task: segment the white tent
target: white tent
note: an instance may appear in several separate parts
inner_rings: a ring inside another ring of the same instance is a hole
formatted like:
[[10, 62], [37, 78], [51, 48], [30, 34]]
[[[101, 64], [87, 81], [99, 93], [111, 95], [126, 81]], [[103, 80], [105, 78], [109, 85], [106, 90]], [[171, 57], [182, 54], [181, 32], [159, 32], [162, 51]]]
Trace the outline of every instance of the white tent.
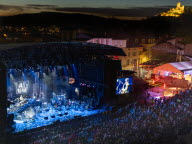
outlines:
[[191, 81], [192, 77], [192, 61], [187, 61], [183, 62], [179, 62], [167, 63], [160, 66], [154, 68], [153, 70], [154, 74], [158, 74], [162, 76], [169, 76], [173, 74], [174, 74], [176, 78], [184, 78], [189, 81]]

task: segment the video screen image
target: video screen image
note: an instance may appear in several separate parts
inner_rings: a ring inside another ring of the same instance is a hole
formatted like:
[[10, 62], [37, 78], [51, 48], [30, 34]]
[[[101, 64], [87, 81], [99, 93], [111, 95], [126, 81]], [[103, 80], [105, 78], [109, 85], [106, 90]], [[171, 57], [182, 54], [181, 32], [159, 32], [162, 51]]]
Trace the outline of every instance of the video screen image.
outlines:
[[131, 77], [129, 78], [121, 78], [117, 79], [116, 84], [116, 93], [117, 95], [122, 94], [130, 93], [131, 92], [133, 81], [132, 83], [132, 78]]
[[16, 90], [16, 94], [26, 94], [28, 92], [29, 82], [30, 81], [18, 81], [20, 82], [15, 82]]

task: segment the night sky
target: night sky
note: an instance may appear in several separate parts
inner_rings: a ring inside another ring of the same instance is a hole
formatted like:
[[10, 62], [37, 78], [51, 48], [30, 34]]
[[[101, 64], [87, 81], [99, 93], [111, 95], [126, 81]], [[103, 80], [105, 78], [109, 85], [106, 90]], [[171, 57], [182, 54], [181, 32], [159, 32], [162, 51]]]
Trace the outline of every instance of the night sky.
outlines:
[[[56, 5], [66, 7], [104, 7], [121, 8], [133, 7], [150, 6], [171, 6], [175, 5], [178, 1], [179, 0], [1, 0], [0, 4], [19, 5], [31, 4], [46, 5]], [[190, 0], [182, 0], [179, 2], [181, 2], [185, 5], [191, 5], [192, 3], [192, 1]]]
[[[18, 13], [25, 13], [25, 12], [29, 13], [45, 11], [54, 11], [56, 6], [57, 7], [65, 8], [74, 7], [78, 8], [81, 7], [86, 7], [91, 8], [89, 7], [100, 8], [126, 8], [145, 7], [154, 7], [171, 6], [175, 6], [177, 2], [179, 2], [178, 0], [1, 0], [0, 3], [0, 15], [10, 15]], [[183, 0], [179, 1], [186, 6], [186, 5], [190, 6], [192, 5], [192, 1], [190, 0]]]

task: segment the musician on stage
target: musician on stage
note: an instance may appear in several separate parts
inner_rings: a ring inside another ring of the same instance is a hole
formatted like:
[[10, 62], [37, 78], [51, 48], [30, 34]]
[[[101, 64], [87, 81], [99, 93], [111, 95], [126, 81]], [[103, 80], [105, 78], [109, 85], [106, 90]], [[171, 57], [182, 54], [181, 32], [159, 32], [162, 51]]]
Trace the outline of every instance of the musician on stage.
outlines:
[[122, 87], [120, 94], [128, 93], [129, 79], [130, 78], [126, 78], [125, 81], [125, 82]]
[[118, 82], [116, 89], [116, 94], [121, 94], [121, 90], [123, 86], [123, 82], [117, 79], [117, 84]]

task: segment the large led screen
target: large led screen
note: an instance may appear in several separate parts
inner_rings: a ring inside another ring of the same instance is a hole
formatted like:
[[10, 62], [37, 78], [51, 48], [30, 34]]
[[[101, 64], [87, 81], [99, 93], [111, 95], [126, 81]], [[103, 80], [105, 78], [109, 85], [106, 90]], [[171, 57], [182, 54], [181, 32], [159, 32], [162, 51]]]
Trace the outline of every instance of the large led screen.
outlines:
[[26, 94], [28, 92], [29, 82], [30, 81], [18, 81], [20, 82], [15, 82], [16, 90], [16, 94]]
[[116, 93], [117, 95], [122, 94], [130, 93], [131, 91], [133, 82], [132, 77], [128, 77], [130, 78], [121, 78], [117, 79], [116, 84]]

